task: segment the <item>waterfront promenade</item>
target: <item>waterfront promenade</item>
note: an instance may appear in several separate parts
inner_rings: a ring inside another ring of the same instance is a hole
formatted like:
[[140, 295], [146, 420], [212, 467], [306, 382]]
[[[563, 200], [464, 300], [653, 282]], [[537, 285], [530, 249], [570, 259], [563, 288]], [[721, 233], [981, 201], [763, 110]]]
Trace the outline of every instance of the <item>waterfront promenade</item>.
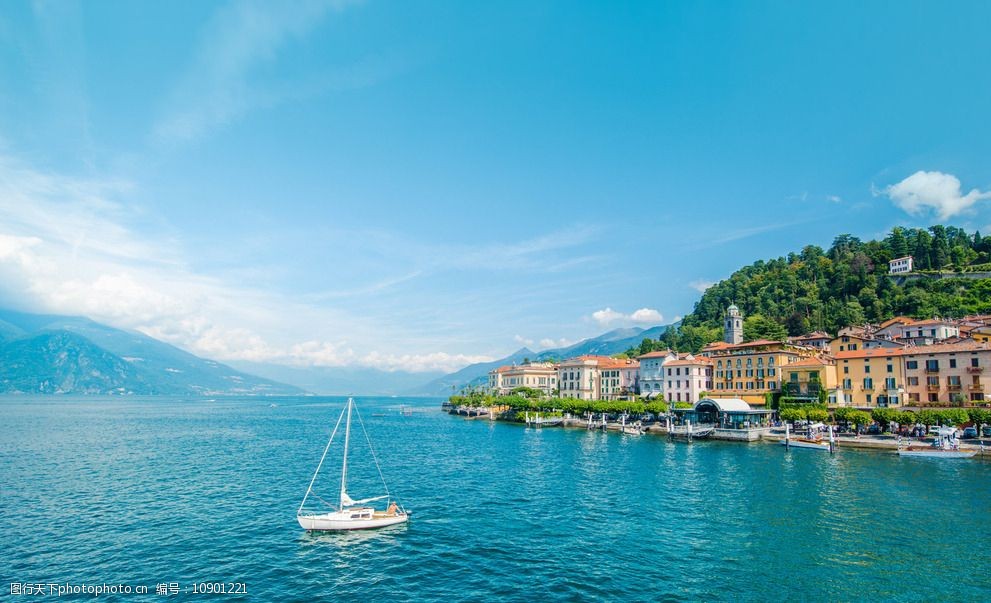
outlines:
[[[928, 444], [934, 440], [930, 437], [920, 438], [910, 438], [894, 436], [890, 434], [864, 434], [856, 435], [843, 433], [835, 436], [838, 448], [848, 448], [896, 451], [900, 443], [904, 445], [910, 442]], [[562, 421], [552, 426], [532, 425], [537, 428], [554, 428], [596, 430], [629, 434], [638, 424], [613, 421], [589, 423], [588, 418], [576, 417], [564, 417]], [[768, 429], [755, 429], [749, 438], [730, 433], [734, 437], [726, 437], [725, 432], [743, 432], [748, 430], [719, 430], [725, 435], [713, 434], [710, 438], [714, 439], [743, 442], [761, 441], [777, 443], [785, 439], [785, 431], [782, 426]], [[451, 408], [448, 412], [468, 420], [478, 420], [495, 421], [520, 425], [525, 425], [518, 421], [500, 417], [499, 413], [491, 412], [487, 409], [461, 409]], [[960, 442], [961, 450], [977, 450], [977, 458], [991, 461], [991, 438], [982, 438]], [[639, 431], [644, 435], [666, 437], [672, 436], [664, 422], [651, 422], [640, 425]], [[684, 435], [676, 432], [680, 438]]]

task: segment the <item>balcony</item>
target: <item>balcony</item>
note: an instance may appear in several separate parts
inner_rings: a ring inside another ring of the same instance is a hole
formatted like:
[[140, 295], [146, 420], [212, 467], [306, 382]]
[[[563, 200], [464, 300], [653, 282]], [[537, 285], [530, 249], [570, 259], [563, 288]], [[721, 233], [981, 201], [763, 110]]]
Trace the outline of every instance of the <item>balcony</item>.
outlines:
[[960, 383], [952, 383], [948, 384], [948, 390], [951, 392], [957, 392], [961, 391], [962, 387]]
[[931, 392], [936, 392], [940, 391], [940, 386], [938, 385], [931, 384], [927, 384], [926, 389]]
[[925, 369], [925, 373], [930, 374], [935, 374], [940, 372], [940, 369], [937, 367], [926, 367]]
[[983, 384], [971, 384], [967, 387], [972, 391], [984, 391], [984, 387]]
[[978, 367], [970, 366], [972, 367], [967, 367], [967, 372], [970, 373], [979, 373], [983, 372], [983, 367], [977, 366]]

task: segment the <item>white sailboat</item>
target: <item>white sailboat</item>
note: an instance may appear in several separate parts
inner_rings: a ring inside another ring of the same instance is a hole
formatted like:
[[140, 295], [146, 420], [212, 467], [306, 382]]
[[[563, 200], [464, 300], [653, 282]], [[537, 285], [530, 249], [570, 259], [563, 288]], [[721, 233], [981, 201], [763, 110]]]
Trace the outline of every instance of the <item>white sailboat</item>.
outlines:
[[[396, 501], [392, 499], [359, 414], [356, 410], [353, 399], [349, 398], [346, 407], [339, 418], [303, 499], [297, 511], [297, 520], [302, 528], [311, 531], [337, 531], [376, 528], [407, 522], [410, 514]], [[357, 500], [352, 499], [347, 492], [348, 464], [348, 454], [350, 443], [351, 421], [353, 409], [357, 416], [385, 490], [385, 494]], [[332, 512], [309, 512], [304, 509], [326, 456], [346, 413], [345, 437], [341, 477], [339, 503]], [[385, 511], [366, 505], [372, 502], [389, 498], [389, 505]]]

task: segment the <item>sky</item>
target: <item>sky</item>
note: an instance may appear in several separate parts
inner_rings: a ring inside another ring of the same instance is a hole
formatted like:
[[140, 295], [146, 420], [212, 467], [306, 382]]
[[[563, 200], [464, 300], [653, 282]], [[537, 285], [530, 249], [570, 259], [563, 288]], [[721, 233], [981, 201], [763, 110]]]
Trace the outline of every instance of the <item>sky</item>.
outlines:
[[846, 232], [870, 240], [895, 227], [947, 223], [991, 233], [991, 48], [987, 34], [991, 5], [986, 2], [498, 2], [71, 2], [49, 2], [4, 2], [0, 8], [0, 306], [23, 311], [81, 315], [118, 327], [135, 329], [213, 360], [421, 372], [450, 371], [526, 347], [536, 350], [568, 344], [616, 327], [667, 324], [690, 312], [704, 289], [754, 260], [777, 257]]

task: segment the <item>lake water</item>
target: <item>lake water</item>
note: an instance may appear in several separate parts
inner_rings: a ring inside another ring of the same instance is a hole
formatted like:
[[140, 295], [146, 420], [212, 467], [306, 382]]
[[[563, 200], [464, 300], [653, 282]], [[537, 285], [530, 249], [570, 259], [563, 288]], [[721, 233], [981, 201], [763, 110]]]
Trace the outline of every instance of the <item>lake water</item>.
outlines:
[[[836, 455], [759, 443], [670, 443], [666, 439], [553, 428], [539, 430], [448, 416], [439, 410], [440, 400], [357, 399], [390, 489], [414, 515], [408, 525], [351, 534], [306, 534], [294, 515], [345, 400], [337, 398], [235, 399], [202, 400], [15, 397], [0, 400], [0, 497], [0, 597], [8, 597], [12, 584], [118, 584], [150, 587], [149, 595], [101, 595], [100, 600], [167, 600], [155, 593], [157, 584], [176, 583], [183, 592], [202, 582], [245, 583], [248, 599], [270, 601], [340, 600], [344, 601], [825, 600], [991, 600], [991, 462], [903, 459], [889, 453], [842, 450]], [[357, 498], [375, 465], [356, 447], [350, 493]], [[333, 501], [340, 466], [332, 450], [316, 490]], [[402, 403], [419, 406], [411, 417], [397, 412]], [[171, 595], [170, 600], [218, 597], [188, 594]]]

